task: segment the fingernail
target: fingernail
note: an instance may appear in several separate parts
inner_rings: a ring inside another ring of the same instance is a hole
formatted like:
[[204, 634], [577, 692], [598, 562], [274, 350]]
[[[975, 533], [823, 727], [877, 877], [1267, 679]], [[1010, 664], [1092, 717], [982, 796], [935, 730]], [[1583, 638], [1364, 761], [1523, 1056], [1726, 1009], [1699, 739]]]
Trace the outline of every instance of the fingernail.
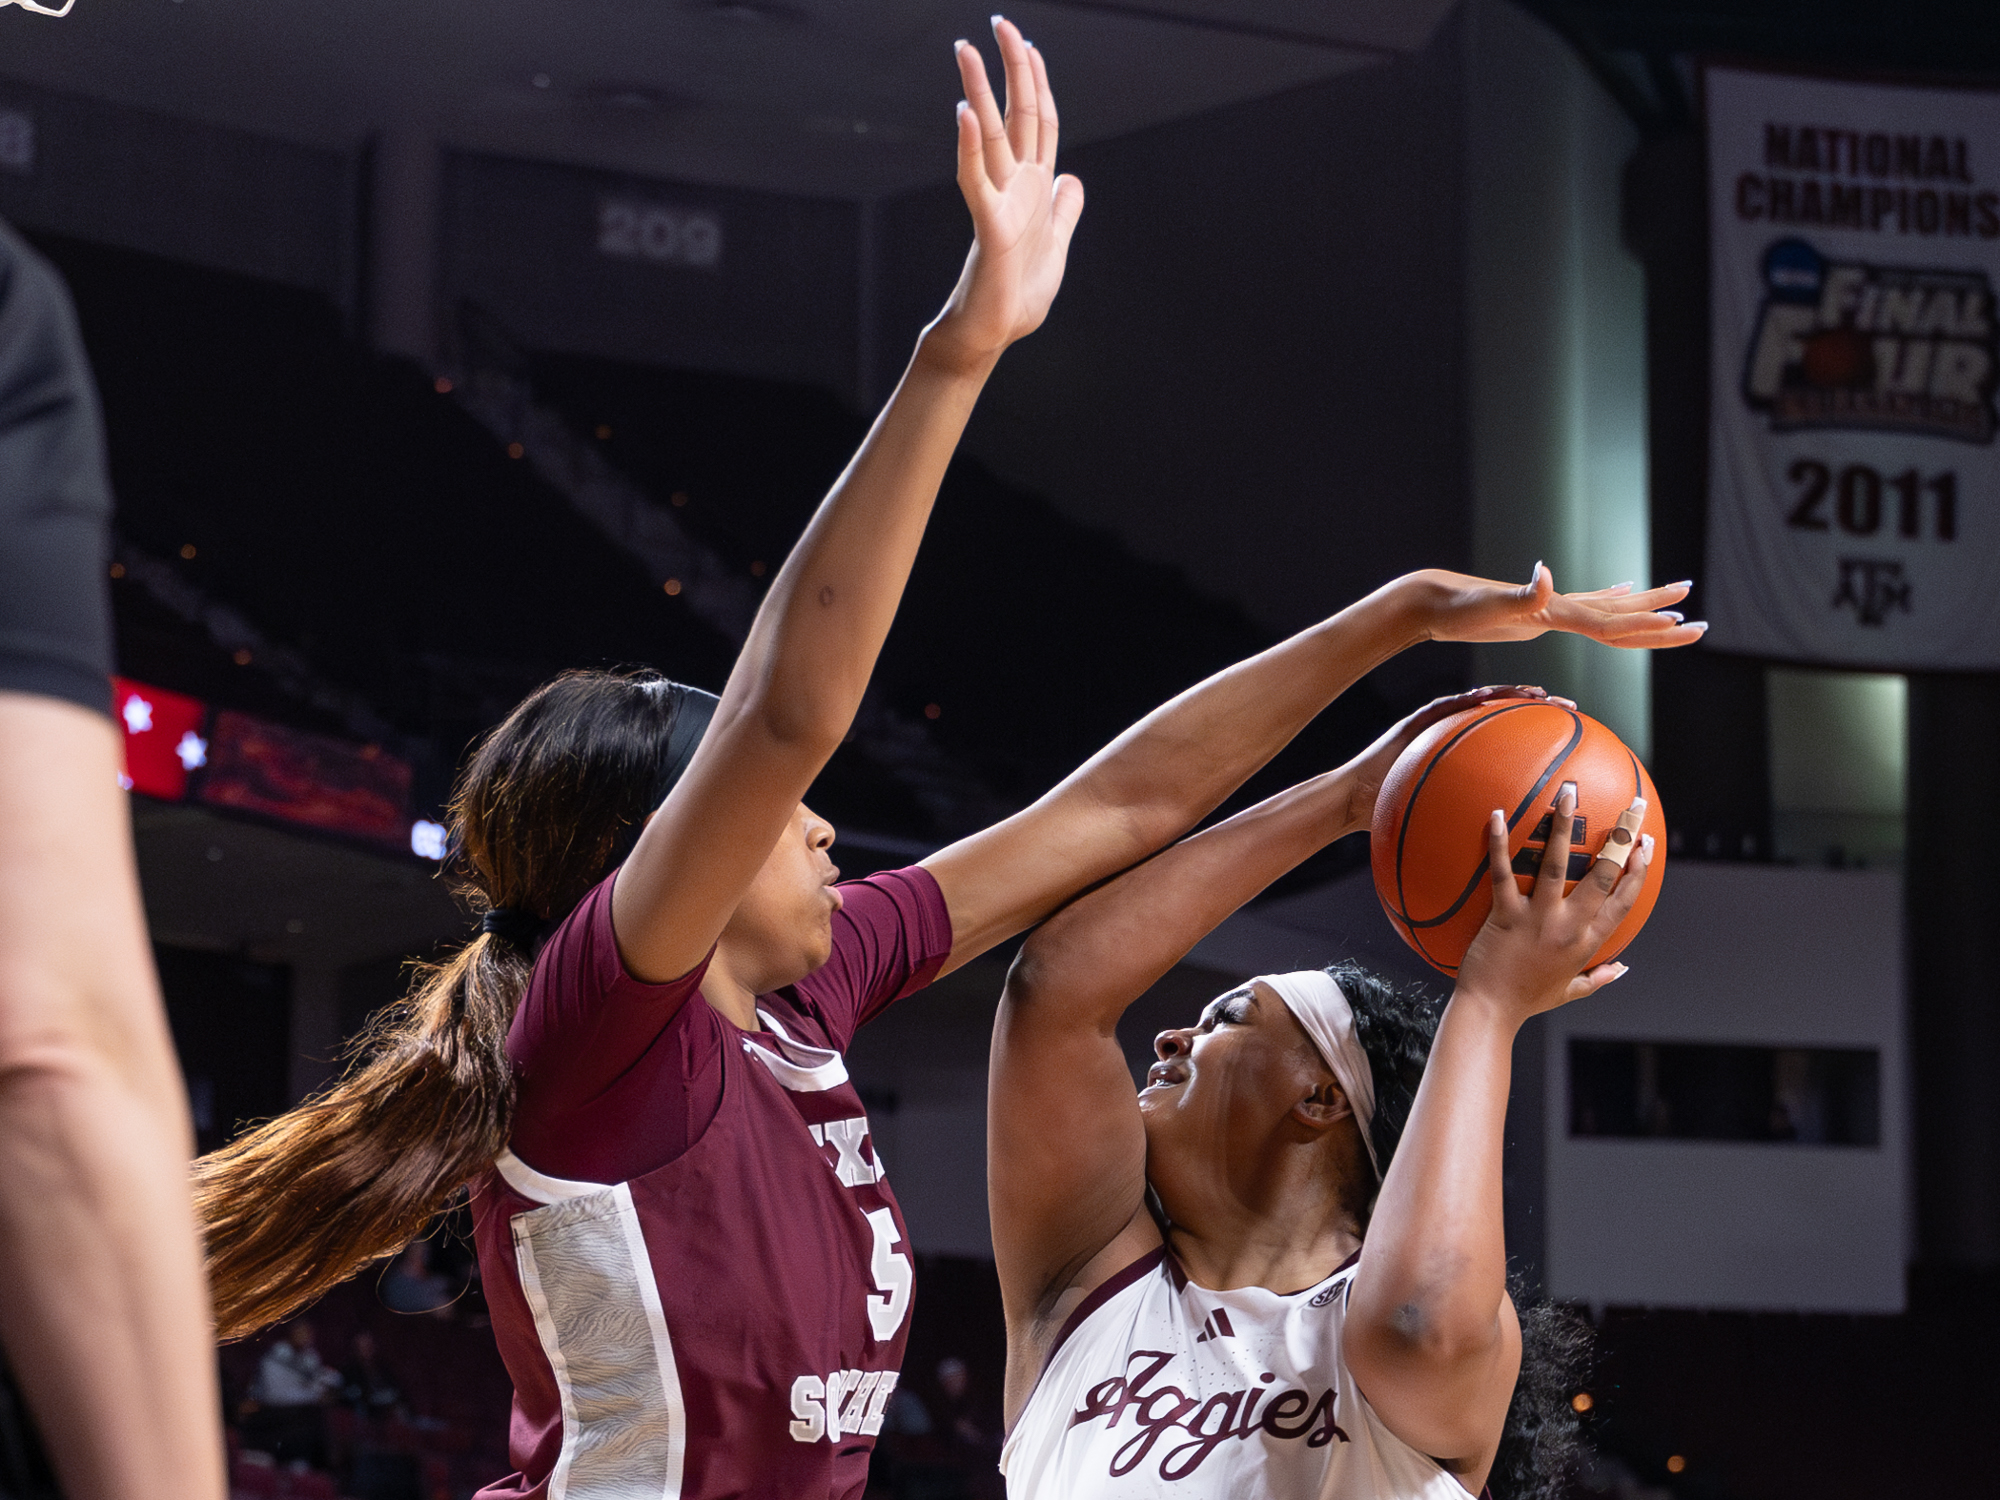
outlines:
[[1001, 13], [994, 13], [989, 18], [991, 26], [997, 30], [998, 25], [1005, 19]]
[[1705, 632], [1709, 629], [1709, 622], [1704, 620], [1700, 621], [1688, 622], [1692, 627]]
[[1668, 587], [1672, 587], [1691, 588], [1694, 580], [1688, 579], [1678, 581]]
[[1531, 573], [1531, 580], [1537, 580], [1543, 567], [1543, 562], [1538, 558]]
[[1621, 962], [1615, 962], [1612, 966], [1615, 971], [1616, 977], [1622, 977], [1629, 972], [1629, 966]]
[[1566, 781], [1560, 786], [1558, 800], [1559, 805], [1566, 798], [1573, 806], [1578, 797], [1578, 788], [1576, 783], [1572, 781]]
[[1626, 580], [1614, 586], [1615, 588], [1629, 590], [1635, 586], [1634, 580]]
[[1663, 610], [1659, 612], [1677, 623], [1684, 623], [1684, 615], [1678, 611], [1670, 610]]
[[1634, 796], [1627, 810], [1637, 812], [1643, 811], [1647, 805], [1646, 799], [1642, 796]]
[[1654, 848], [1654, 837], [1649, 834], [1641, 834], [1641, 857], [1649, 862]]
[[953, 46], [955, 52], [964, 49], [970, 44], [966, 39], [962, 38], [954, 41]]

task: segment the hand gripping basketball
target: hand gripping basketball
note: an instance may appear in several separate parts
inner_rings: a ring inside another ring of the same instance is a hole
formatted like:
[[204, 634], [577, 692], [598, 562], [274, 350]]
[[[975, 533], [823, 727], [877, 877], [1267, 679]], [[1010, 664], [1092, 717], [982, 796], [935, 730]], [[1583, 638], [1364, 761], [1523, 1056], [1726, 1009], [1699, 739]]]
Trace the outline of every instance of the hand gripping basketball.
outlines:
[[1588, 871], [1565, 895], [1570, 850], [1569, 825], [1577, 804], [1575, 787], [1565, 783], [1556, 801], [1557, 817], [1531, 893], [1523, 894], [1506, 862], [1508, 832], [1505, 812], [1496, 809], [1487, 820], [1487, 840], [1493, 869], [1491, 914], [1463, 957], [1458, 990], [1504, 1003], [1520, 1020], [1587, 995], [1627, 973], [1624, 963], [1591, 961], [1606, 940], [1633, 910], [1644, 887], [1655, 841], [1640, 831], [1646, 812], [1645, 800], [1637, 797], [1620, 818]]

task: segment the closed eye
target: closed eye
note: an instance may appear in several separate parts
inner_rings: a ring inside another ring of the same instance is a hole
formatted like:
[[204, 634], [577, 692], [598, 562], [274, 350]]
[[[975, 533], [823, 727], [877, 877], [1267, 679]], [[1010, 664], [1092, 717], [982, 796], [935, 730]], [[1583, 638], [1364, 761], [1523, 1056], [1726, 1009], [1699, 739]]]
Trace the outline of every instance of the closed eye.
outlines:
[[1249, 990], [1217, 998], [1205, 1010], [1198, 1030], [1204, 1033], [1212, 1031], [1217, 1024], [1241, 1025], [1247, 1021], [1249, 1008], [1254, 998]]

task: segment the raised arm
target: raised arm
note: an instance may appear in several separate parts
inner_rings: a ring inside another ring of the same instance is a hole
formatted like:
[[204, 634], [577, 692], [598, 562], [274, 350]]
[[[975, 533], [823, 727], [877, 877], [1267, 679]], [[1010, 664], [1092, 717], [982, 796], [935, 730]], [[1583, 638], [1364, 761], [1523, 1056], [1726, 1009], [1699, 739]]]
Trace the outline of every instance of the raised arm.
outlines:
[[1672, 647], [1699, 639], [1705, 626], [1685, 623], [1669, 608], [1688, 593], [1684, 582], [1636, 593], [1627, 585], [1585, 594], [1559, 595], [1548, 569], [1538, 565], [1529, 584], [1511, 585], [1432, 569], [1399, 578], [1312, 628], [1197, 685], [1138, 722], [1030, 808], [925, 860], [951, 910], [955, 943], [946, 971], [1040, 920], [1071, 896], [1146, 858], [1186, 832], [1259, 769], [1339, 694], [1380, 663], [1420, 640], [1512, 641], [1560, 629], [1623, 647]]
[[[1567, 899], [1563, 894], [1574, 793], [1566, 791], [1558, 800], [1555, 825], [1532, 896], [1523, 896], [1509, 867], [1504, 817], [1495, 812], [1489, 825], [1494, 912], [1470, 948], [1440, 1026], [1409, 1118], [1371, 1218], [1348, 1307], [1344, 1349], [1357, 1383], [1387, 1426], [1407, 1443], [1463, 1470], [1489, 1463], [1519, 1373], [1520, 1333], [1507, 1292], [1502, 1207], [1502, 1145], [1513, 1041], [1528, 1017], [1590, 993], [1625, 972], [1622, 964], [1583, 967], [1639, 896], [1652, 849], [1644, 841], [1625, 869], [1601, 857]], [[1644, 803], [1636, 803], [1619, 825], [1636, 832]]]
[[975, 243], [947, 307], [926, 330], [898, 388], [773, 581], [722, 695], [714, 720], [687, 771], [642, 835], [613, 888], [613, 916], [623, 959], [635, 977], [662, 981], [688, 972], [708, 952], [794, 814], [805, 791], [846, 735], [895, 612], [942, 476], [982, 385], [1005, 346], [1039, 326], [1059, 286], [1070, 236], [1083, 206], [1080, 183], [1054, 174], [1057, 122], [1044, 64], [1009, 22], [996, 21], [995, 31], [1005, 63], [1008, 110], [1003, 119], [976, 48], [960, 42], [956, 52], [967, 97], [958, 114], [958, 182], [974, 219]]
[[1010, 1333], [1009, 1414], [1024, 1400], [1045, 1343], [1079, 1295], [1159, 1240], [1144, 1209], [1146, 1144], [1134, 1090], [1115, 1032], [1122, 1012], [1232, 912], [1314, 851], [1369, 823], [1375, 791], [1400, 751], [1431, 722], [1494, 697], [1540, 690], [1491, 688], [1439, 701], [1400, 723], [1352, 762], [1280, 794], [1176, 845], [1078, 900], [1044, 923], [1028, 940], [1010, 973], [996, 1019], [989, 1078], [988, 1175], [993, 1239]]

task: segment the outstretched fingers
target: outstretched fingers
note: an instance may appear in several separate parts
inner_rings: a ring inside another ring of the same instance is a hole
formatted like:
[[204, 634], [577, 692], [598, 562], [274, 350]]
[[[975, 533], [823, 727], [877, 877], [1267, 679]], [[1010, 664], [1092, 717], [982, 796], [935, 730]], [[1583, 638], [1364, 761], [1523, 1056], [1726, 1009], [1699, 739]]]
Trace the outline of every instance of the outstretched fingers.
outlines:
[[1047, 71], [1045, 60], [1039, 50], [1030, 44], [1029, 51], [1037, 92], [1040, 127], [1037, 160], [1044, 166], [1052, 168], [1056, 158], [1059, 129], [1058, 113]]
[[1008, 166], [1040, 159], [1040, 114], [1036, 73], [1030, 56], [1031, 50], [1014, 23], [996, 15], [993, 21], [994, 34], [1001, 53], [1007, 92], [1005, 126], [1012, 158]]
[[1605, 609], [1621, 613], [1639, 613], [1663, 610], [1684, 600], [1691, 590], [1692, 581], [1682, 581], [1637, 591], [1628, 583], [1615, 588], [1574, 596], [1586, 600], [1599, 601]]
[[[965, 102], [977, 127], [981, 150], [981, 175], [992, 188], [1002, 188], [1013, 174], [1015, 159], [1008, 142], [1006, 124], [990, 83], [983, 58], [976, 47], [961, 39], [956, 45], [956, 55], [960, 70]], [[961, 143], [965, 139], [961, 119]], [[961, 154], [961, 170], [966, 165]]]

